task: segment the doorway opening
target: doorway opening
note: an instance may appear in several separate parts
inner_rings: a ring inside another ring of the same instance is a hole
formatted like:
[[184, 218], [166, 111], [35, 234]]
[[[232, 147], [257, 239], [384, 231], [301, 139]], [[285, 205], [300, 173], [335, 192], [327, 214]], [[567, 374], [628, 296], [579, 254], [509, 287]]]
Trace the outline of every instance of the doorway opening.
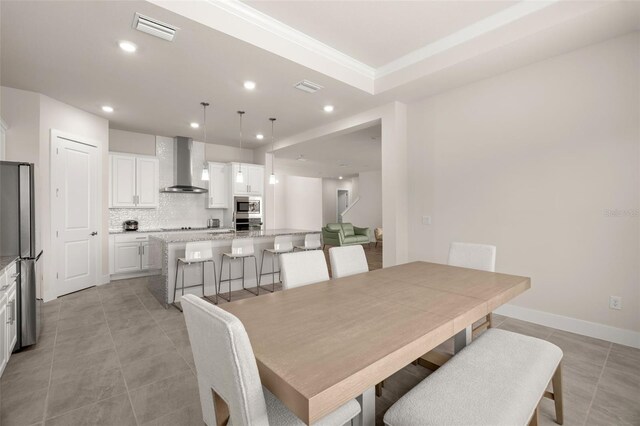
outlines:
[[336, 213], [336, 223], [342, 223], [343, 219], [343, 215], [349, 206], [349, 190], [343, 189], [337, 189], [337, 195], [336, 204], [337, 208]]

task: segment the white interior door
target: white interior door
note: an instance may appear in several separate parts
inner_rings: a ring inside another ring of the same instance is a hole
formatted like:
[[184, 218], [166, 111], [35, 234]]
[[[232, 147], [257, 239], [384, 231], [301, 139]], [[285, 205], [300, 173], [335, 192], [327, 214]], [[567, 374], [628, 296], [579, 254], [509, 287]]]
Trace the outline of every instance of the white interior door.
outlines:
[[80, 290], [98, 284], [97, 275], [97, 264], [99, 217], [97, 202], [98, 189], [97, 184], [97, 147], [55, 136], [52, 157], [52, 169], [53, 197], [52, 202], [54, 243], [57, 292], [58, 296]]

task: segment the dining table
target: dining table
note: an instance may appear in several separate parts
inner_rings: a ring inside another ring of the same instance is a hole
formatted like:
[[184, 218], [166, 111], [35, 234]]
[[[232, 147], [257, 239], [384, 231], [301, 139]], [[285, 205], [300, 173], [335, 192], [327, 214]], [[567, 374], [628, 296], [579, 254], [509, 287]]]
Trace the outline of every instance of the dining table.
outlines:
[[375, 386], [384, 380], [451, 338], [455, 338], [455, 350], [459, 351], [471, 341], [472, 324], [530, 288], [530, 277], [519, 276], [418, 261], [335, 279], [218, 305], [239, 318], [247, 331], [255, 356], [262, 384], [284, 403], [286, 407], [307, 424], [313, 423], [352, 399], [357, 399], [362, 409], [356, 424], [375, 425]]

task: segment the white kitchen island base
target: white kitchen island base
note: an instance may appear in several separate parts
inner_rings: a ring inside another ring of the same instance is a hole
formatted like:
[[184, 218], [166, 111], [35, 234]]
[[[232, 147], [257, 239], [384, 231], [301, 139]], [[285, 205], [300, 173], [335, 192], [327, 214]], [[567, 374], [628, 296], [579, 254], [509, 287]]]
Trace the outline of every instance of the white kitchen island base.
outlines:
[[[294, 245], [303, 245], [305, 235], [309, 233], [319, 233], [315, 231], [283, 229], [272, 230], [225, 233], [200, 233], [152, 235], [149, 239], [151, 257], [162, 266], [160, 273], [151, 277], [149, 289], [159, 301], [166, 307], [174, 302], [174, 290], [176, 283], [177, 259], [185, 256], [186, 243], [193, 241], [211, 241], [213, 247], [216, 275], [214, 280], [214, 269], [211, 262], [204, 263], [204, 295], [200, 286], [183, 289], [185, 294], [194, 294], [198, 296], [208, 296], [215, 301], [216, 291], [215, 284], [220, 278], [222, 255], [231, 251], [231, 243], [234, 238], [253, 238], [256, 262], [259, 274], [264, 249], [273, 248], [275, 236], [290, 235]], [[203, 274], [202, 270], [203, 264], [185, 265], [184, 274], [184, 287], [190, 287], [202, 283]], [[255, 293], [258, 282], [253, 258], [246, 258], [245, 263], [244, 280], [245, 288], [249, 288]], [[266, 286], [270, 288], [274, 278], [278, 283], [278, 273], [272, 278], [271, 269], [271, 261], [269, 257], [265, 261], [261, 286]], [[232, 261], [231, 272], [233, 278], [242, 277], [242, 260]], [[176, 296], [178, 300], [182, 294], [182, 265], [177, 276], [178, 288]], [[232, 280], [230, 291], [242, 290], [242, 279]], [[229, 290], [229, 282], [224, 282], [219, 290], [227, 297]], [[228, 258], [225, 263], [222, 273], [223, 280], [229, 277]], [[263, 288], [259, 291], [266, 294], [269, 290]], [[279, 265], [276, 261], [276, 271]]]

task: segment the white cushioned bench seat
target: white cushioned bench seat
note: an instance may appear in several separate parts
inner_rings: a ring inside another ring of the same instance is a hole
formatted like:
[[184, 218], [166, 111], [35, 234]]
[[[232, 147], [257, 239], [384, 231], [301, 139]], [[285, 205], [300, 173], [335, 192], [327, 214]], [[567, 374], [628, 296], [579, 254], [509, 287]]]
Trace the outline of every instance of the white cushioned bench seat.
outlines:
[[456, 425], [479, 425], [504, 426], [526, 425], [536, 412], [537, 407], [563, 356], [561, 349], [546, 341], [499, 329], [489, 329], [483, 334], [396, 402], [385, 414], [384, 423], [389, 426]]

